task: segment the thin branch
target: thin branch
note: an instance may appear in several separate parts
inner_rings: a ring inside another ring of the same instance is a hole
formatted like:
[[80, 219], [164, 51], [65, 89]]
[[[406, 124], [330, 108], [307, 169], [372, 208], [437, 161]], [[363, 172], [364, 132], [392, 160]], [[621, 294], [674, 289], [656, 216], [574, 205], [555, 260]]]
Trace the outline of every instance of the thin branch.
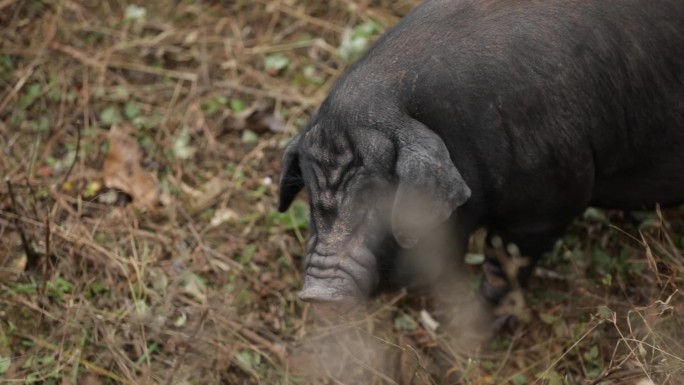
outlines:
[[65, 175], [62, 183], [60, 189], [65, 185], [69, 178], [73, 170], [75, 165], [79, 158], [81, 146], [82, 134], [81, 125], [77, 124], [76, 128], [77, 132], [77, 141], [74, 159], [70, 166]]
[[38, 262], [39, 256], [31, 247], [26, 236], [22, 226], [18, 218], [19, 216], [17, 208], [18, 206], [17, 204], [11, 182], [8, 177], [5, 181], [8, 188], [11, 204], [11, 210], [14, 215], [13, 218], [13, 222], [19, 234], [27, 259], [27, 263], [26, 268], [31, 269], [37, 266]]

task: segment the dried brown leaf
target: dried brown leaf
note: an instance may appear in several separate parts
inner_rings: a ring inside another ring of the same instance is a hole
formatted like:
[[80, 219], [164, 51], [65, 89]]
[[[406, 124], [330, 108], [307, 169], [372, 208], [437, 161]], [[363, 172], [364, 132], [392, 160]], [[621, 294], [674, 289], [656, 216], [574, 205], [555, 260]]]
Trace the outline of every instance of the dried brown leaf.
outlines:
[[110, 130], [108, 137], [109, 145], [109, 151], [104, 162], [104, 180], [107, 187], [119, 189], [131, 195], [136, 206], [147, 208], [154, 207], [158, 201], [159, 193], [155, 178], [141, 168], [142, 153], [136, 139], [132, 136], [133, 128], [127, 125], [122, 126], [113, 126]]

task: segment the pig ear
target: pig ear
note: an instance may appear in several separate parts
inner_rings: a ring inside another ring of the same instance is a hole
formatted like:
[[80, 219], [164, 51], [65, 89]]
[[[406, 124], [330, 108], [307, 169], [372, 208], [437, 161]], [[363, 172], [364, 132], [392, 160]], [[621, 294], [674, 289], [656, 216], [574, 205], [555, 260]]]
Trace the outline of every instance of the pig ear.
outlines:
[[440, 223], [448, 219], [453, 211], [467, 201], [471, 193], [469, 188], [454, 165], [445, 144], [439, 136], [418, 122], [412, 122], [411, 127], [402, 131], [402, 138], [398, 139], [397, 160], [395, 171], [399, 181], [392, 212], [392, 230], [395, 238], [402, 248], [413, 248], [422, 236]]
[[279, 204], [278, 209], [281, 213], [287, 210], [298, 193], [304, 186], [299, 163], [298, 148], [299, 150], [300, 135], [297, 135], [287, 146], [284, 152], [282, 163], [281, 173], [279, 187]]

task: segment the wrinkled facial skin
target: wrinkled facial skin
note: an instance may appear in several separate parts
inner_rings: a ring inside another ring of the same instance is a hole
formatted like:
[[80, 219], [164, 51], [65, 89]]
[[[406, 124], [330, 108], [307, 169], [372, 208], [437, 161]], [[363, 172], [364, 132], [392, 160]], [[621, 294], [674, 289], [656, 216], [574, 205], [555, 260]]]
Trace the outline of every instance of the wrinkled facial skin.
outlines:
[[290, 143], [284, 153], [280, 184], [279, 212], [285, 211], [302, 188], [308, 188], [311, 211], [311, 233], [304, 265], [304, 284], [299, 296], [304, 301], [330, 305], [339, 311], [359, 304], [383, 286], [393, 285], [387, 278], [392, 276], [396, 255], [400, 248], [409, 249], [415, 247], [420, 238], [438, 224], [448, 219], [452, 212], [469, 198], [470, 191], [452, 162], [446, 147], [440, 138], [417, 121], [405, 119], [401, 123], [401, 133], [389, 138], [388, 133], [370, 128], [352, 129], [356, 124], [347, 123], [337, 127], [328, 119], [326, 124], [314, 119], [312, 124]]
[[389, 141], [377, 135], [373, 138], [353, 138], [346, 136], [328, 138], [325, 132], [316, 126], [304, 133], [299, 154], [300, 170], [309, 192], [311, 215], [311, 233], [308, 245], [308, 251], [304, 261], [304, 286], [298, 297], [305, 301], [335, 303], [339, 306], [352, 306], [366, 298], [376, 289], [379, 282], [379, 262], [377, 256], [390, 235], [389, 224], [391, 208], [392, 182], [388, 179], [394, 151]]

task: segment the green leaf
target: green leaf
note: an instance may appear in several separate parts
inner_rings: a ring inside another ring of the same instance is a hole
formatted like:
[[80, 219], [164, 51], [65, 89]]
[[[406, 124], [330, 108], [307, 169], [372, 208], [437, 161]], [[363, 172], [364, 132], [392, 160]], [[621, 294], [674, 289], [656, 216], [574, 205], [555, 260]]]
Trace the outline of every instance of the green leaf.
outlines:
[[308, 228], [309, 222], [309, 210], [308, 205], [304, 202], [297, 200], [292, 205], [290, 209], [285, 213], [281, 213], [274, 211], [269, 214], [267, 218], [269, 226], [275, 225], [277, 226], [281, 226], [286, 230], [290, 230], [299, 229], [304, 230]]
[[48, 356], [40, 357], [36, 360], [36, 361], [38, 365], [43, 366], [51, 364], [55, 362], [55, 357], [52, 355], [46, 355]]
[[308, 229], [310, 215], [309, 214], [309, 208], [307, 204], [301, 201], [297, 201], [292, 204], [290, 211], [289, 219], [285, 227], [286, 230], [303, 229]]
[[174, 154], [177, 159], [188, 159], [192, 157], [196, 152], [196, 148], [190, 146], [190, 136], [185, 128], [184, 128], [176, 139], [173, 148]]
[[206, 301], [207, 281], [203, 278], [195, 274], [189, 274], [185, 280], [183, 286], [184, 291], [194, 297], [199, 301], [203, 303]]
[[257, 134], [251, 130], [245, 129], [242, 134], [242, 135], [241, 139], [243, 143], [248, 144], [253, 144], [257, 142], [258, 142], [259, 138]]
[[312, 64], [310, 64], [303, 69], [303, 74], [305, 78], [306, 79], [310, 82], [317, 85], [322, 85], [325, 81], [324, 77], [320, 75], [317, 71], [316, 66]]
[[30, 384], [37, 383], [40, 379], [40, 373], [31, 373], [27, 375], [24, 381], [25, 381], [25, 384]]
[[104, 285], [104, 284], [99, 281], [95, 281], [90, 285], [89, 289], [91, 296], [92, 297], [96, 296], [108, 290], [107, 286]]
[[239, 99], [230, 99], [230, 107], [233, 112], [238, 113], [239, 113], [245, 110], [246, 106], [245, 102]]
[[377, 34], [382, 30], [382, 26], [378, 23], [373, 21], [369, 21], [361, 24], [354, 27], [352, 31], [352, 36], [357, 37], [363, 37], [367, 38], [371, 37], [376, 34]]
[[187, 322], [187, 317], [185, 313], [181, 313], [174, 321], [174, 326], [179, 328], [185, 326], [185, 325]]
[[251, 260], [257, 249], [255, 244], [248, 244], [243, 250], [240, 256], [239, 257], [239, 262], [244, 265], [248, 264]]
[[13, 284], [13, 289], [17, 292], [21, 294], [33, 294], [37, 293], [37, 289], [38, 287], [36, 283], [34, 282], [30, 282], [32, 283], [18, 283], [14, 285]]
[[122, 85], [115, 86], [111, 91], [105, 91], [105, 89], [98, 87], [96, 90], [101, 93], [100, 97], [104, 97], [105, 93], [107, 93], [107, 97], [112, 100], [120, 101], [121, 102], [128, 101], [131, 97], [130, 92], [128, 88]]
[[368, 39], [364, 37], [353, 37], [346, 35], [342, 40], [341, 44], [338, 48], [338, 53], [344, 62], [350, 63], [358, 59], [365, 50], [368, 45]]
[[27, 358], [21, 367], [22, 369], [26, 369], [31, 368], [34, 364], [35, 356], [28, 356]]
[[590, 350], [584, 353], [583, 356], [585, 360], [590, 362], [593, 363], [597, 359], [599, 355], [599, 351], [597, 346], [593, 345], [590, 349]]
[[8, 370], [11, 364], [11, 357], [5, 357], [1, 355], [0, 356], [0, 376], [4, 375]]
[[34, 83], [27, 86], [26, 89], [26, 93], [20, 100], [19, 104], [21, 109], [25, 109], [29, 107], [37, 99], [41, 92], [41, 84]]
[[289, 259], [284, 256], [280, 256], [277, 261], [279, 266], [283, 267], [284, 268], [289, 268], [290, 266], [290, 264]]
[[0, 55], [0, 78], [8, 82], [12, 80], [14, 76], [14, 67], [12, 59], [9, 55]]
[[528, 381], [526, 376], [522, 373], [518, 373], [513, 377], [513, 381], [518, 385], [526, 385]]
[[112, 125], [121, 122], [121, 114], [116, 106], [110, 106], [102, 110], [99, 117], [100, 121], [106, 125]]
[[136, 118], [139, 114], [140, 110], [136, 105], [135, 103], [131, 102], [127, 102], [124, 106], [124, 114], [128, 119], [132, 120]]
[[146, 8], [133, 4], [131, 4], [126, 7], [124, 20], [128, 21], [141, 19], [145, 18], [146, 14]]
[[50, 285], [50, 283], [48, 283], [48, 287], [52, 286], [53, 288], [62, 292], [71, 292], [73, 289], [74, 285], [68, 281], [60, 277], [57, 277], [54, 282], [54, 286]]
[[603, 210], [591, 207], [586, 209], [583, 215], [583, 218], [590, 221], [596, 222], [607, 223], [609, 222]]
[[287, 67], [290, 63], [290, 59], [286, 56], [282, 54], [274, 54], [268, 55], [264, 58], [264, 63], [266, 71], [273, 75], [276, 74]]
[[50, 87], [47, 92], [46, 95], [48, 99], [54, 102], [59, 102], [62, 98], [62, 92], [58, 85], [52, 85], [51, 83]]
[[552, 325], [554, 324], [558, 321], [558, 317], [548, 313], [541, 313], [539, 314], [541, 321], [548, 325]]
[[257, 353], [250, 350], [244, 350], [236, 353], [235, 357], [239, 365], [248, 371], [256, 372], [256, 367], [260, 364], [261, 360], [261, 356]]
[[34, 122], [33, 127], [35, 132], [40, 133], [45, 133], [49, 131], [50, 126], [50, 122], [48, 117], [46, 116], [40, 116], [36, 122]]
[[600, 319], [609, 320], [613, 318], [614, 313], [611, 309], [606, 306], [599, 306], [597, 310], [597, 313]]
[[381, 25], [375, 22], [368, 22], [355, 26], [349, 33], [345, 33], [338, 49], [338, 53], [343, 60], [348, 63], [357, 60], [366, 49], [372, 36], [379, 33], [382, 29]]
[[560, 374], [555, 371], [546, 371], [548, 372], [544, 372], [537, 375], [537, 378], [545, 380], [549, 380], [548, 385], [563, 385], [563, 378]]
[[62, 296], [66, 293], [72, 292], [74, 285], [70, 282], [58, 276], [56, 279], [47, 282], [48, 294], [50, 297], [61, 300]]
[[394, 319], [394, 325], [395, 329], [400, 330], [406, 330], [410, 331], [416, 329], [417, 325], [416, 321], [411, 318], [410, 316], [403, 314], [400, 315]]
[[100, 183], [96, 181], [95, 181], [88, 183], [83, 193], [83, 197], [87, 198], [91, 198], [95, 196], [101, 189], [102, 187]]
[[639, 227], [638, 225], [639, 230], [644, 230], [653, 228], [657, 228], [661, 225], [661, 221], [657, 218], [647, 218], [640, 222]]
[[607, 274], [602, 278], [601, 279], [601, 283], [605, 286], [611, 286], [612, 284], [613, 278], [612, 280], [612, 275], [608, 274]]
[[214, 115], [220, 110], [228, 103], [228, 99], [224, 96], [214, 96], [201, 105], [202, 110], [206, 113], [206, 115], [210, 117]]

